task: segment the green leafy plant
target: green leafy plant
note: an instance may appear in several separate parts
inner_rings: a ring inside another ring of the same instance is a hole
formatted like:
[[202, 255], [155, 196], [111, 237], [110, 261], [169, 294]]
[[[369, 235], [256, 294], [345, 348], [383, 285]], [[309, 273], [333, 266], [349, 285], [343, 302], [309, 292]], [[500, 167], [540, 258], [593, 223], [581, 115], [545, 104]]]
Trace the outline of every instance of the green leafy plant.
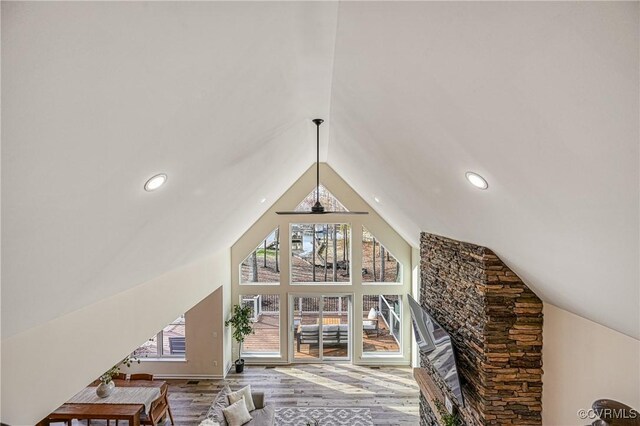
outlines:
[[318, 420], [314, 418], [312, 421], [307, 421], [305, 426], [319, 426], [320, 424]]
[[140, 360], [135, 356], [132, 355], [125, 357], [122, 361], [115, 365], [106, 372], [101, 375], [99, 379], [102, 383], [107, 384], [112, 381], [114, 376], [120, 373], [120, 367], [123, 366], [129, 367], [135, 362], [140, 363]]
[[232, 326], [232, 335], [234, 339], [239, 345], [238, 359], [241, 359], [242, 349], [242, 345], [246, 337], [254, 332], [251, 322], [251, 308], [248, 306], [234, 305], [232, 316], [225, 322], [225, 326]]
[[456, 412], [450, 414], [442, 403], [438, 400], [434, 400], [434, 403], [439, 413], [442, 420], [443, 424], [442, 426], [461, 426], [462, 423]]

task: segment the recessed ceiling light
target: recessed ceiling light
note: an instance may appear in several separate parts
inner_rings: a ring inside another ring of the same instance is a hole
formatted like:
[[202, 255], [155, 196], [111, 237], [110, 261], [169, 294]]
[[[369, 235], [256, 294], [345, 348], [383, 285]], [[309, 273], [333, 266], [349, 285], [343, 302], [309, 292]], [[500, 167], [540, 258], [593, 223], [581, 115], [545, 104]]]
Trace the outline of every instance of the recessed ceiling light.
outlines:
[[465, 175], [467, 179], [471, 184], [477, 188], [484, 190], [488, 189], [488, 183], [483, 177], [476, 173], [468, 171]]
[[260, 201], [261, 204], [264, 204], [265, 203], [267, 199], [263, 197]]
[[374, 199], [376, 203], [380, 203], [380, 199], [376, 196], [374, 196]]
[[167, 175], [163, 173], [162, 174], [158, 174], [152, 177], [145, 183], [144, 188], [146, 191], [150, 192], [155, 190], [161, 187], [167, 180]]

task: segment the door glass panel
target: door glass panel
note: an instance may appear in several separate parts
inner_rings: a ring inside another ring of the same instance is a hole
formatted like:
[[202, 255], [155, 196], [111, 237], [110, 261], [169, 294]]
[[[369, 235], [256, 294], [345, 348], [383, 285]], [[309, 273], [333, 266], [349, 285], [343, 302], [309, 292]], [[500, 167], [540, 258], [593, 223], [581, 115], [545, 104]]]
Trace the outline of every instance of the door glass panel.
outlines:
[[294, 349], [294, 359], [301, 360], [308, 360], [319, 359], [320, 355], [320, 297], [294, 297], [292, 311], [293, 311]]
[[349, 337], [350, 333], [349, 326], [349, 296], [326, 296], [323, 298], [322, 333], [322, 338], [323, 358], [347, 358], [349, 355]]

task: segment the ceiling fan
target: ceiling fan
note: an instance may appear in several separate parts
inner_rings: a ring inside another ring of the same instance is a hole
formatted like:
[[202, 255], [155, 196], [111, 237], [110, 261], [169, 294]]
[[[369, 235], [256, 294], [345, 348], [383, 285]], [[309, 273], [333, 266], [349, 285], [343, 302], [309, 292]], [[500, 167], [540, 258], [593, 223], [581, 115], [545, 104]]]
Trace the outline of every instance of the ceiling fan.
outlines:
[[316, 203], [312, 206], [310, 211], [279, 211], [275, 214], [284, 215], [294, 215], [317, 214], [324, 214], [359, 215], [368, 214], [368, 212], [354, 211], [327, 211], [320, 202], [320, 182], [319, 175], [320, 177], [319, 164], [319, 127], [325, 121], [322, 119], [312, 119], [317, 128], [317, 150], [316, 173]]

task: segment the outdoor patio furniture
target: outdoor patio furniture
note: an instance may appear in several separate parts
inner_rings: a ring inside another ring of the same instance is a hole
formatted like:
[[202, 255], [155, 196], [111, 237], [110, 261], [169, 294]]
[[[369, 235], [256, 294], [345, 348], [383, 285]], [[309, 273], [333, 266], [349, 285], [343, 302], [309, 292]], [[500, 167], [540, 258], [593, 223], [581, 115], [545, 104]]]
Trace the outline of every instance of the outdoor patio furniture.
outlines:
[[323, 331], [323, 345], [336, 345], [340, 343], [339, 336], [339, 325], [323, 325], [322, 329]]
[[367, 318], [363, 319], [363, 329], [367, 335], [368, 334], [374, 332], [375, 332], [376, 336], [379, 336], [379, 326], [378, 324], [379, 320], [378, 318], [372, 319]]
[[169, 337], [169, 342], [170, 354], [173, 355], [181, 354], [184, 355], [186, 351], [186, 344], [185, 337]]
[[297, 340], [297, 351], [300, 352], [300, 345], [303, 344], [315, 345], [319, 345], [319, 325], [315, 324], [310, 325], [301, 325], [299, 328], [300, 332], [298, 333]]
[[338, 332], [339, 341], [341, 345], [346, 345], [348, 344], [349, 334], [349, 324], [340, 324], [338, 327]]

